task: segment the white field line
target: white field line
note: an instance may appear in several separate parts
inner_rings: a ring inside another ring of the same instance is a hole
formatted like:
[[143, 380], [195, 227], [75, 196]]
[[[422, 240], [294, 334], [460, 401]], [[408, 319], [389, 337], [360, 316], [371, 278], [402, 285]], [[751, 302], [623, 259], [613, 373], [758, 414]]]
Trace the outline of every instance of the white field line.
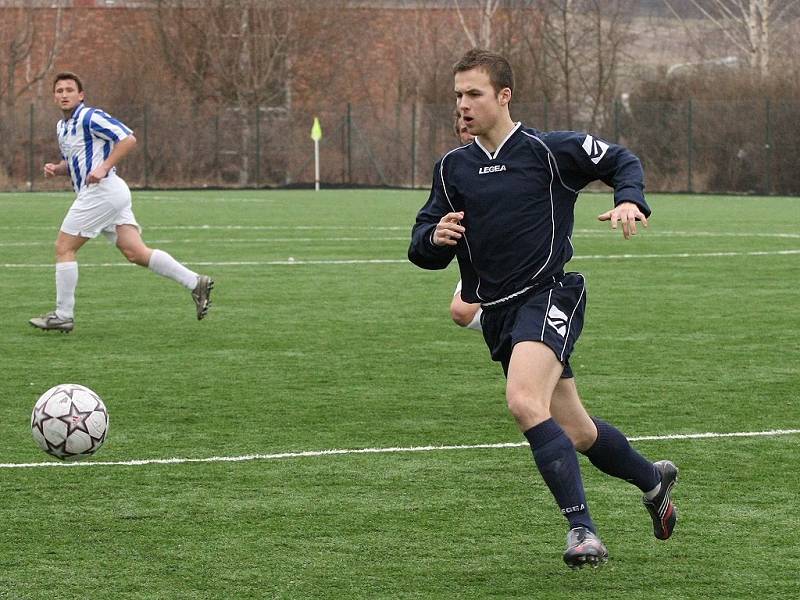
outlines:
[[[158, 239], [148, 240], [148, 244], [197, 243], [207, 244], [212, 243], [225, 244], [230, 243], [271, 243], [360, 242], [379, 242], [410, 241], [409, 235], [394, 237], [363, 237], [351, 236], [314, 238], [310, 237], [240, 238], [221, 238], [203, 239], [195, 238], [173, 239]], [[749, 238], [800, 239], [800, 233], [759, 233], [660, 231], [658, 232], [648, 232], [646, 236], [667, 237], [724, 237]], [[44, 240], [0, 242], [0, 247], [18, 247], [53, 246], [53, 239]], [[609, 234], [605, 231], [579, 229], [574, 232], [573, 238], [589, 237]], [[276, 227], [271, 229], [278, 231], [291, 230], [306, 231], [314, 229], [313, 225], [296, 227]], [[380, 231], [399, 230], [405, 231], [409, 228], [395, 227], [373, 228]], [[211, 226], [195, 226], [197, 230], [213, 229]], [[372, 230], [368, 227], [353, 227], [349, 229]], [[240, 228], [240, 226], [222, 226], [223, 229]], [[170, 227], [152, 227], [148, 229], [170, 229]], [[331, 228], [321, 226], [318, 230], [325, 230]], [[180, 229], [193, 228], [189, 226]]]
[[[145, 226], [143, 230], [148, 231], [344, 231], [401, 231], [410, 234], [412, 223], [400, 226], [375, 226], [337, 225], [212, 225], [208, 224], [188, 225], [159, 225]], [[754, 232], [725, 232], [691, 231], [646, 229], [641, 228], [640, 235], [662, 237], [701, 237], [770, 238], [800, 239], [800, 233]], [[44, 231], [57, 233], [58, 223], [51, 226], [34, 225], [30, 226], [0, 226], [0, 231]], [[575, 229], [572, 234], [580, 236], [606, 236], [610, 234], [610, 230], [606, 227], [601, 226], [593, 229]]]
[[[225, 457], [149, 459], [122, 461], [58, 462], [23, 463], [0, 463], [0, 468], [79, 467], [167, 465], [197, 463], [209, 463], [242, 462], [260, 460], [275, 460], [299, 458], [307, 458], [342, 455], [379, 454], [448, 451], [515, 448], [527, 446], [527, 442], [511, 442], [507, 443], [398, 447], [351, 449], [335, 449], [315, 451], [289, 452], [269, 454], [255, 454]], [[720, 433], [712, 432], [689, 434], [677, 434], [642, 436], [628, 438], [632, 442], [706, 439], [715, 438], [770, 437], [800, 434], [800, 429], [779, 429], [765, 431]]]
[[[638, 229], [640, 235], [647, 237], [653, 236], [658, 237], [722, 237], [745, 238], [775, 238], [800, 239], [800, 233], [755, 232], [720, 232], [698, 231], [658, 230], [645, 229], [640, 226]], [[608, 235], [608, 229], [602, 228], [597, 229], [575, 229], [573, 233], [578, 235], [578, 237], [600, 235]]]
[[[411, 264], [405, 259], [352, 259], [330, 260], [297, 260], [290, 257], [286, 259], [267, 261], [232, 261], [210, 262], [199, 262], [185, 261], [184, 265], [195, 266], [222, 267], [255, 266], [306, 265], [350, 265], [373, 264]], [[119, 267], [134, 267], [131, 263], [119, 262], [115, 263], [80, 263], [80, 268]], [[0, 264], [0, 268], [53, 268], [53, 263], [45, 264], [21, 264], [8, 263]]]
[[[289, 257], [285, 259], [264, 261], [188, 261], [184, 264], [192, 266], [219, 267], [263, 266], [337, 265], [403, 264], [411, 264], [405, 259], [320, 259], [302, 260]], [[580, 255], [573, 257], [572, 261], [589, 260], [661, 259], [721, 258], [751, 256], [771, 256], [800, 255], [800, 249], [789, 250], [734, 252], [640, 254]], [[53, 268], [53, 263], [0, 263], [0, 268]], [[123, 262], [113, 263], [80, 263], [81, 268], [118, 267], [131, 267], [136, 265]]]
[[[136, 206], [154, 201], [160, 204], [167, 202], [190, 202], [195, 205], [197, 204], [226, 203], [249, 204], [258, 204], [267, 206], [278, 204], [282, 201], [275, 199], [244, 198], [242, 199], [220, 198], [213, 198], [205, 199], [197, 197], [185, 200], [172, 198], [160, 197], [150, 197], [148, 198], [135, 198], [134, 202]], [[51, 197], [57, 200], [61, 200], [66, 204], [71, 204], [74, 200], [74, 196], [69, 196], [54, 194]], [[16, 201], [8, 201], [11, 204]]]
[[[412, 223], [404, 226], [366, 226], [344, 225], [222, 225], [201, 224], [197, 225], [156, 225], [143, 227], [144, 231], [159, 230], [177, 231], [213, 230], [234, 231], [238, 230], [247, 231], [331, 231], [348, 230], [403, 231], [410, 234]], [[59, 224], [57, 223], [52, 226], [0, 226], [0, 231], [48, 231], [56, 234]]]
[[[246, 244], [281, 243], [350, 242], [388, 242], [397, 241], [410, 242], [408, 235], [401, 237], [338, 237], [316, 238], [301, 237], [267, 238], [228, 238], [202, 239], [198, 238], [184, 239], [148, 239], [147, 243], [151, 245], [179, 243], [196, 244], [210, 244], [215, 243], [219, 244], [240, 243]], [[0, 247], [54, 246], [54, 240], [43, 241], [0, 242]]]

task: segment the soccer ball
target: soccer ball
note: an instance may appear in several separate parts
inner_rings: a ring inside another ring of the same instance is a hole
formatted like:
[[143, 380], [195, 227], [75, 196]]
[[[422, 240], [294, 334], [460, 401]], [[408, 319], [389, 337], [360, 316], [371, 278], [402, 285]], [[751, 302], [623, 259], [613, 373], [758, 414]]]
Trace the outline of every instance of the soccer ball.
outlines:
[[108, 412], [101, 398], [89, 388], [76, 384], [62, 384], [53, 387], [40, 396], [34, 407], [31, 418], [31, 427], [33, 438], [45, 452], [61, 460], [72, 461], [81, 460], [95, 453], [103, 444], [107, 435], [109, 424]]

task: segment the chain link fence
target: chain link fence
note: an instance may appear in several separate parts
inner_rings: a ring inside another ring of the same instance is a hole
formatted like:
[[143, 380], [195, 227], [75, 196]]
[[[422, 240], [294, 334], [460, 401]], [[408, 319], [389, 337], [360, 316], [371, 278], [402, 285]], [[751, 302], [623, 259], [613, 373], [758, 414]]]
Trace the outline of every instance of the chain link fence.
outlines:
[[[442, 105], [399, 105], [390, 112], [352, 104], [316, 112], [276, 109], [197, 108], [177, 112], [174, 106], [151, 104], [144, 106], [103, 107], [134, 130], [139, 145], [118, 169], [130, 186], [138, 188], [194, 188], [217, 187], [244, 188], [314, 186], [314, 147], [309, 135], [315, 115], [324, 128], [319, 150], [322, 186], [429, 188], [434, 161], [457, 143], [452, 129], [453, 107]], [[675, 103], [616, 103], [608, 108], [599, 127], [589, 128], [590, 116], [573, 116], [569, 121], [563, 107], [545, 103], [512, 105], [512, 116], [537, 129], [589, 129], [593, 134], [627, 145], [644, 163], [648, 191], [710, 193], [800, 194], [800, 169], [796, 168], [800, 122], [800, 103], [756, 99], [732, 102], [686, 101]], [[0, 191], [66, 189], [65, 179], [45, 180], [41, 171], [44, 162], [57, 162], [59, 155], [54, 132], [59, 113], [50, 105], [31, 105], [19, 108], [0, 127], [4, 142], [0, 158]]]

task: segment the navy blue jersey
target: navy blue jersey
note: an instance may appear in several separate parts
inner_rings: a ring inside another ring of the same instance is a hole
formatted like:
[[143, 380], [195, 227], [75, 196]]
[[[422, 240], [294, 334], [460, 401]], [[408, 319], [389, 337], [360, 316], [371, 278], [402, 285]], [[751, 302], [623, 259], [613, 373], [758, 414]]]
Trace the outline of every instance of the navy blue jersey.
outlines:
[[[493, 154], [488, 151], [477, 140], [447, 153], [436, 163], [430, 198], [418, 213], [408, 254], [410, 261], [424, 269], [444, 269], [456, 255], [461, 272], [463, 301], [486, 303], [501, 301], [525, 289], [546, 282], [561, 273], [573, 254], [571, 238], [574, 222], [574, 205], [580, 190], [593, 181], [599, 180], [614, 188], [614, 205], [627, 201], [637, 204], [647, 217], [651, 213], [644, 197], [643, 173], [639, 159], [624, 147], [578, 132], [543, 132], [523, 127], [519, 122]], [[456, 246], [435, 246], [431, 240], [436, 225], [446, 213], [464, 211], [465, 233]]]

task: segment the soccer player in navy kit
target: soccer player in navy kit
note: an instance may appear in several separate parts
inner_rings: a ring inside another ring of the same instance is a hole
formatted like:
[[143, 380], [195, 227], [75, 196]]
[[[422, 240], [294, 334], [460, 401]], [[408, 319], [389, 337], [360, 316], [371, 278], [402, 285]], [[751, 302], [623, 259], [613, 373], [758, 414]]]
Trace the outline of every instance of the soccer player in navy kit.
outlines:
[[512, 68], [502, 56], [473, 48], [453, 68], [458, 109], [475, 141], [446, 153], [436, 165], [430, 198], [418, 213], [409, 250], [409, 260], [425, 269], [445, 269], [455, 255], [458, 261], [463, 284], [461, 294], [466, 303], [481, 303], [483, 336], [494, 360], [501, 363], [507, 378], [506, 397], [511, 412], [531, 446], [536, 466], [569, 524], [564, 560], [571, 568], [601, 564], [609, 554], [597, 534], [585, 496], [576, 450], [585, 454], [598, 469], [630, 482], [641, 490], [657, 539], [668, 539], [677, 519], [670, 492], [677, 479], [677, 468], [670, 461], [649, 462], [631, 447], [626, 437], [612, 425], [588, 415], [577, 394], [555, 393], [560, 379], [573, 379], [568, 359], [581, 330], [586, 299], [584, 278], [581, 274], [563, 272], [573, 253], [571, 238], [574, 221], [574, 205], [580, 189], [598, 179], [614, 187], [614, 208], [598, 217], [616, 229], [620, 224], [625, 240], [636, 234], [637, 220], [646, 225], [650, 210], [643, 196], [643, 174], [639, 160], [625, 148], [580, 132], [540, 132], [512, 122], [509, 111], [513, 85]]
[[70, 176], [77, 196], [62, 223], [56, 241], [56, 309], [46, 314], [30, 319], [29, 323], [38, 329], [71, 332], [74, 328], [75, 292], [78, 280], [77, 253], [88, 240], [103, 234], [120, 249], [127, 260], [177, 282], [190, 291], [195, 305], [198, 321], [206, 316], [214, 283], [210, 277], [194, 272], [162, 250], [149, 248], [142, 240], [140, 228], [132, 211], [130, 190], [124, 180], [116, 175], [116, 166], [135, 146], [136, 140], [129, 128], [100, 109], [85, 106], [83, 86], [79, 77], [70, 71], [56, 74], [53, 83], [54, 100], [64, 115], [56, 127], [62, 161], [43, 165], [45, 177]]

